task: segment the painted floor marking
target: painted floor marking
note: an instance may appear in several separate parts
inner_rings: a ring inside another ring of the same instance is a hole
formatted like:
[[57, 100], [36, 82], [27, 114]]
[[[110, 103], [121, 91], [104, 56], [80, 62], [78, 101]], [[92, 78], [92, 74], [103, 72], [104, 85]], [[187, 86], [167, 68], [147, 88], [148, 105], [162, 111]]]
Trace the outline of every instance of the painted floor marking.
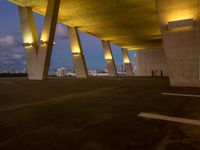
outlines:
[[174, 117], [162, 115], [147, 113], [141, 112], [143, 113], [141, 113], [137, 116], [141, 117], [155, 119], [169, 121], [174, 122], [183, 123], [187, 124], [200, 126], [200, 120], [196, 120], [184, 118]]
[[200, 95], [195, 95], [185, 94], [171, 93], [160, 93], [163, 95], [176, 96], [190, 97], [199, 97], [200, 99]]
[[0, 81], [0, 83], [12, 84], [12, 82]]

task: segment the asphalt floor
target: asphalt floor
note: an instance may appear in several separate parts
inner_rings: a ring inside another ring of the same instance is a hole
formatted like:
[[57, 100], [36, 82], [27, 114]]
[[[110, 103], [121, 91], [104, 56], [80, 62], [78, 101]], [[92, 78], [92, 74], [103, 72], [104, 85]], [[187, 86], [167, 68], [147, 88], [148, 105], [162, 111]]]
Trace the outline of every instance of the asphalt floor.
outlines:
[[0, 78], [0, 150], [200, 150], [200, 126], [196, 125], [153, 119], [149, 119], [137, 116], [142, 112], [189, 119], [200, 120], [200, 97], [189, 97], [172, 95], [163, 95], [160, 93], [174, 93], [183, 94], [200, 95], [200, 88], [172, 87], [169, 84], [168, 78], [149, 78], [145, 77], [129, 78], [100, 78], [78, 79], [73, 78], [55, 79], [51, 79], [43, 81], [30, 81], [25, 78]]

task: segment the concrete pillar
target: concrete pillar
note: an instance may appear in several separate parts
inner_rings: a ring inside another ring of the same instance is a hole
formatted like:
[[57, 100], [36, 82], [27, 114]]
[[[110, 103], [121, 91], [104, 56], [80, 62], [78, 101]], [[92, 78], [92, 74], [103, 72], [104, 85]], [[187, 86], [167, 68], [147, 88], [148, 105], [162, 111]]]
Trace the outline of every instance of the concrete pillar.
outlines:
[[200, 58], [199, 60], [200, 52], [200, 10], [199, 8], [200, 4], [200, 0], [192, 0], [194, 1], [186, 0], [177, 1], [175, 0], [156, 0], [161, 31], [162, 35], [164, 51], [166, 56], [167, 62], [167, 67], [171, 86], [200, 87], [200, 80], [199, 78], [200, 72], [199, 68], [200, 64]]
[[76, 77], [81, 78], [87, 78], [88, 76], [88, 74], [85, 60], [82, 48], [80, 39], [79, 34], [77, 28], [73, 27], [68, 27], [69, 38], [70, 46], [70, 47], [72, 54], [74, 62], [75, 68]]
[[19, 13], [21, 26], [23, 43], [24, 43], [24, 47], [26, 55], [27, 65], [28, 75], [29, 79], [42, 80], [47, 78], [48, 77], [48, 73], [51, 56], [56, 27], [59, 9], [60, 4], [60, 0], [52, 0], [48, 2], [45, 18], [41, 36], [40, 41], [38, 41], [38, 35], [34, 20], [33, 14], [31, 8], [24, 8], [19, 6]]
[[115, 64], [113, 55], [111, 49], [109, 42], [107, 41], [102, 40], [102, 43], [104, 51], [104, 55], [106, 62], [108, 72], [109, 76], [113, 77], [117, 77], [117, 70]]
[[122, 49], [123, 60], [126, 72], [127, 76], [133, 76], [134, 75], [133, 72], [132, 66], [130, 60], [128, 52], [128, 50], [123, 48]]
[[37, 73], [36, 69], [36, 65], [37, 59], [36, 60], [38, 49], [38, 35], [33, 15], [32, 10], [31, 8], [25, 8], [18, 6], [19, 13], [21, 26], [22, 36], [22, 40], [24, 44], [25, 53], [26, 59], [26, 65], [28, 74], [28, 78], [31, 79], [36, 79]]

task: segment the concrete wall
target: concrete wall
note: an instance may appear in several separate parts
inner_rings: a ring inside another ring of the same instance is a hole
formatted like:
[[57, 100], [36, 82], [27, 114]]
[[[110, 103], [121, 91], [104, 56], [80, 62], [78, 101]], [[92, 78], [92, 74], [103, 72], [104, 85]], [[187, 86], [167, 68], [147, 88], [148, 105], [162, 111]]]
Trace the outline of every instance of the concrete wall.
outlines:
[[163, 49], [149, 49], [147, 50], [143, 50], [135, 51], [135, 61], [134, 65], [135, 69], [135, 76], [152, 76], [152, 73], [155, 76], [161, 76], [161, 70], [163, 75], [164, 76], [168, 76], [166, 64], [166, 58], [165, 58]]
[[[156, 0], [157, 5], [160, 24], [162, 34], [163, 44], [164, 49], [167, 60], [167, 65], [169, 73], [170, 83], [173, 86], [183, 86], [196, 87], [200, 87], [199, 73], [200, 41], [200, 1], [195, 0], [191, 1], [187, 0], [181, 1], [167, 0], [169, 1], [163, 0]], [[172, 30], [168, 29], [168, 23], [172, 21], [184, 20], [185, 19], [193, 19], [193, 25], [192, 29]]]

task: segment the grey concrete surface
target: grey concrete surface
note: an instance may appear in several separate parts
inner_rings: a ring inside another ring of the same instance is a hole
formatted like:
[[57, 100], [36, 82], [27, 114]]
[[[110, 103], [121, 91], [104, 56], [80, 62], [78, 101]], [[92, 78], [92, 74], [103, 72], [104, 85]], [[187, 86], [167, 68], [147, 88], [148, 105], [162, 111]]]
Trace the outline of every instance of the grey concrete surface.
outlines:
[[90, 78], [86, 80], [72, 78], [47, 80], [43, 81], [32, 81], [21, 78], [0, 79], [0, 96], [0, 150], [64, 150], [68, 149], [73, 150], [190, 150], [200, 150], [200, 127], [196, 126], [173, 122], [137, 117], [141, 112], [145, 112], [162, 115], [200, 120], [200, 103], [199, 98], [161, 95], [162, 92], [169, 93], [179, 93], [196, 95], [200, 95], [200, 88], [187, 88], [171, 87], [167, 78], [136, 78]]
[[161, 76], [162, 73], [162, 76], [168, 76], [167, 65], [165, 54], [163, 49], [149, 49], [145, 50], [135, 51], [135, 54], [136, 56], [134, 60], [135, 72], [135, 76]]
[[29, 76], [29, 79], [40, 80], [48, 78], [48, 74], [50, 62], [54, 39], [57, 21], [60, 5], [60, 0], [51, 0], [51, 2], [50, 0], [46, 9], [45, 17], [42, 31], [40, 41], [38, 41], [38, 35], [37, 30], [31, 8], [23, 7], [19, 6], [19, 12], [21, 27], [22, 32], [23, 42], [25, 45], [24, 47], [26, 55], [27, 67], [28, 72]]
[[117, 76], [117, 71], [113, 55], [110, 45], [111, 44], [107, 41], [103, 41], [102, 39], [102, 44], [104, 52], [104, 56], [106, 63], [107, 68], [109, 76], [113, 77], [117, 77], [118, 75]]
[[[118, 45], [119, 47], [131, 49], [142, 49], [149, 48], [162, 47], [161, 33], [157, 16], [155, 0], [122, 0], [124, 1], [116, 0], [61, 0], [61, 5], [60, 12], [58, 17], [59, 21], [65, 24], [70, 27], [78, 27], [80, 31], [84, 32], [89, 33], [103, 40], [108, 41], [112, 41], [112, 43]], [[6, 0], [24, 7], [33, 7], [35, 12], [44, 15], [46, 10], [47, 0], [30, 0], [26, 1], [22, 0]]]
[[[199, 60], [200, 52], [200, 11], [199, 7], [200, 5], [200, 1], [195, 0], [191, 1], [187, 0], [183, 2], [171, 0], [156, 0], [158, 8], [158, 14], [160, 22], [163, 42], [164, 51], [166, 56], [168, 72], [170, 80], [171, 85], [176, 86], [189, 86], [196, 87], [194, 86], [200, 87], [200, 67], [199, 69], [200, 63], [200, 58]], [[183, 19], [194, 19], [194, 24], [191, 29], [178, 30], [169, 30], [167, 26], [168, 26], [168, 22], [181, 20]]]
[[128, 52], [128, 50], [123, 48], [121, 49], [122, 53], [123, 61], [125, 69], [126, 75], [130, 77], [132, 77], [134, 75], [132, 66]]
[[86, 78], [88, 77], [88, 73], [86, 64], [84, 55], [80, 39], [79, 35], [78, 30], [77, 28], [73, 28], [69, 27], [68, 30], [69, 37], [70, 47], [72, 54], [74, 62], [76, 77], [81, 78]]
[[[200, 7], [200, 0], [142, 0], [123, 1], [115, 0], [108, 0], [104, 1], [98, 0], [61, 0], [61, 5], [58, 17], [59, 21], [67, 25], [72, 29], [77, 27], [81, 31], [89, 33], [105, 41], [110, 41], [115, 44], [124, 49], [133, 50], [141, 50], [155, 48], [164, 48], [167, 64], [167, 69], [170, 80], [170, 84], [173, 86], [200, 87]], [[46, 11], [47, 1], [43, 0], [38, 1], [34, 0], [25, 1], [21, 0], [7, 0], [11, 2], [24, 7], [32, 7], [34, 12], [44, 15]], [[47, 51], [39, 51], [41, 57], [42, 65], [38, 65], [37, 72], [39, 70], [40, 74], [44, 69], [45, 78], [47, 76], [49, 63], [51, 47], [51, 43]], [[83, 54], [79, 57], [75, 57], [75, 62], [83, 65], [74, 65], [80, 67], [75, 70], [82, 70], [79, 72], [86, 72], [84, 68]], [[128, 60], [125, 66], [126, 66], [128, 75], [132, 76], [131, 66]], [[189, 28], [180, 28], [182, 25], [194, 25]], [[193, 20], [193, 23], [184, 22], [183, 20]], [[45, 32], [49, 30], [48, 24], [45, 28]], [[179, 28], [175, 29], [173, 27], [178, 25]], [[182, 21], [182, 23], [177, 23], [177, 21]], [[35, 73], [37, 71], [32, 71], [31, 73]]]

